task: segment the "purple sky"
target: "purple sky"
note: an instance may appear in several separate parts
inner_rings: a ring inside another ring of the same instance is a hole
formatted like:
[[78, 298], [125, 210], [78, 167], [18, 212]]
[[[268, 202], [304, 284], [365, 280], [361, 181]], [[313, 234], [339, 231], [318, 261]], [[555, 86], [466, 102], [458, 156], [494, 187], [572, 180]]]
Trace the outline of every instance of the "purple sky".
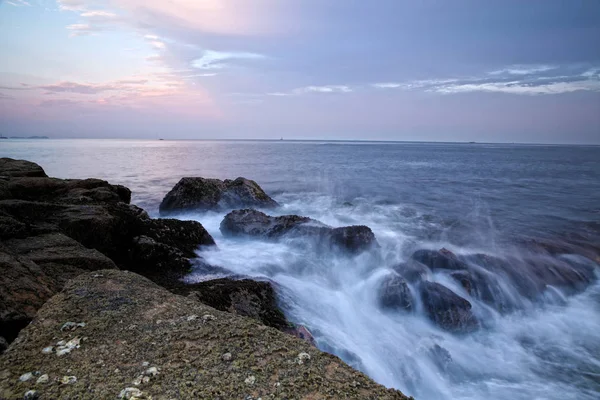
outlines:
[[52, 137], [149, 138], [227, 138], [346, 139], [576, 143], [600, 143], [600, 2], [596, 0], [569, 1], [537, 0], [452, 0], [370, 0], [0, 0], [0, 133], [7, 135], [47, 135]]

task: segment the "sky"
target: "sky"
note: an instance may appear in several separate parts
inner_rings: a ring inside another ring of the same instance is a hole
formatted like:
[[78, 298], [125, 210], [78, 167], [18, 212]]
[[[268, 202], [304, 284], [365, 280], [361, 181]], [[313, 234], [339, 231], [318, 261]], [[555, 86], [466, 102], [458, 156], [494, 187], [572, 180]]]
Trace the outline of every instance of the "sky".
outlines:
[[9, 136], [45, 135], [57, 138], [278, 139], [457, 141], [600, 144], [600, 0], [416, 0], [0, 0], [0, 133]]

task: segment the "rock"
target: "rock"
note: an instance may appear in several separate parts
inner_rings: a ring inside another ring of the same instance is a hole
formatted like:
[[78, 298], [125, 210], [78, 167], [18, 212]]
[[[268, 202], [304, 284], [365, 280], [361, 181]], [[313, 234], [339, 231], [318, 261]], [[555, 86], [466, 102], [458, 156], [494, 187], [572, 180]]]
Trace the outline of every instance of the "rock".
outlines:
[[8, 343], [4, 337], [0, 336], [0, 356], [8, 347]]
[[232, 360], [232, 354], [228, 352], [229, 353], [224, 353], [221, 357], [222, 360], [226, 362], [228, 362]]
[[49, 382], [49, 375], [47, 374], [43, 374], [37, 379], [36, 384], [44, 384]]
[[26, 382], [33, 378], [33, 376], [34, 376], [32, 372], [27, 372], [19, 377], [19, 381], [24, 382]]
[[397, 273], [403, 277], [406, 281], [410, 283], [414, 283], [419, 282], [425, 280], [430, 276], [431, 272], [427, 266], [415, 260], [409, 259], [408, 261], [395, 265], [392, 269]]
[[97, 250], [87, 248], [69, 237], [61, 233], [48, 233], [20, 239], [11, 239], [4, 242], [17, 256], [25, 257], [34, 262], [50, 277], [56, 282], [61, 285], [70, 279], [85, 271], [92, 271], [102, 269], [117, 269], [113, 261]]
[[9, 158], [0, 158], [0, 176], [7, 177], [47, 177], [43, 169], [38, 165], [32, 162], [24, 160], [17, 160]]
[[212, 246], [216, 244], [212, 237], [200, 223], [195, 221], [185, 221], [173, 219], [149, 219], [143, 222], [141, 234], [150, 237], [158, 242], [177, 248], [182, 251], [186, 257], [196, 257], [195, 252], [202, 246]]
[[165, 197], [162, 201], [159, 208], [161, 213], [166, 213], [182, 211], [199, 211], [228, 209], [242, 207], [249, 207], [270, 208], [277, 207], [278, 203], [268, 196], [256, 182], [241, 177], [234, 180], [224, 180], [186, 177], [181, 179]]
[[316, 243], [327, 248], [334, 247], [353, 253], [358, 253], [377, 245], [376, 239], [371, 229], [365, 226], [352, 226], [336, 228], [332, 228], [318, 221], [305, 217], [289, 215], [273, 217], [256, 210], [248, 209], [235, 210], [227, 214], [220, 225], [221, 232], [227, 236], [236, 236], [259, 237], [273, 239], [284, 237], [305, 237], [313, 239]]
[[174, 290], [184, 285], [181, 280], [190, 270], [192, 264], [189, 259], [197, 257], [195, 251], [202, 245], [214, 245], [214, 241], [198, 221], [151, 220], [145, 211], [129, 203], [131, 194], [128, 188], [96, 179], [66, 180], [46, 177], [41, 168], [32, 163], [3, 159], [0, 162], [0, 269], [0, 334], [10, 343], [21, 329], [32, 319], [36, 311], [47, 299], [60, 290], [66, 281], [86, 271], [121, 268], [137, 271]]
[[23, 178], [14, 178], [10, 180], [4, 185], [0, 199], [15, 199], [33, 201], [39, 201], [64, 204], [92, 204], [119, 203], [117, 202], [129, 203], [131, 198], [131, 193], [129, 189], [120, 185], [112, 185], [105, 181], [98, 179], [63, 179], [43, 177], [27, 177]]
[[433, 270], [439, 269], [456, 270], [462, 270], [467, 268], [466, 264], [458, 259], [458, 258], [455, 254], [444, 248], [438, 251], [422, 249], [415, 251], [411, 257], [412, 259], [421, 263]]
[[438, 283], [426, 281], [421, 284], [421, 297], [424, 309], [430, 319], [439, 326], [444, 329], [453, 332], [466, 332], [474, 330], [478, 328], [478, 322], [471, 310], [471, 305], [469, 301], [459, 296], [449, 289]]
[[[188, 398], [242, 399], [251, 392], [254, 398], [266, 398], [276, 390], [280, 398], [407, 399], [399, 392], [377, 384], [363, 374], [351, 368], [333, 355], [321, 352], [302, 340], [263, 325], [252, 319], [218, 311], [192, 299], [170, 293], [147, 279], [128, 271], [103, 270], [100, 277], [93, 277], [94, 273], [85, 273], [66, 284], [62, 291], [46, 302], [30, 325], [23, 329], [9, 351], [0, 356], [0, 398], [12, 399], [21, 397], [31, 383], [17, 381], [20, 375], [32, 366], [50, 376], [75, 376], [79, 379], [73, 384], [49, 384], [36, 387], [42, 399], [91, 398], [104, 399], [136, 397], [140, 394], [126, 383], [141, 373], [140, 366], [146, 360], [165, 366], [158, 375], [157, 384], [139, 387], [144, 395], [157, 399]], [[64, 334], [60, 330], [65, 321], [86, 321], [85, 334], [88, 338], [83, 349], [62, 357], [41, 354], [40, 350]], [[187, 322], [188, 315], [212, 315], [216, 318], [209, 323]], [[223, 363], [221, 356], [235, 348], [235, 361]], [[295, 361], [302, 352], [310, 355], [310, 361], [300, 365]], [[97, 360], [103, 360], [104, 368], [98, 368]], [[251, 376], [255, 378], [250, 385], [244, 382]], [[274, 382], [280, 382], [278, 389], [274, 389]]]
[[25, 258], [6, 252], [9, 251], [0, 244], [0, 336], [4, 337], [9, 343], [15, 338], [20, 330], [28, 324], [35, 315], [37, 310], [54, 294], [59, 290], [60, 286], [55, 280], [48, 276], [40, 266]]
[[380, 288], [380, 296], [379, 298], [381, 307], [385, 309], [390, 309], [398, 311], [412, 311], [413, 307], [413, 301], [410, 289], [405, 279], [396, 275], [389, 275], [383, 281]]
[[189, 292], [190, 297], [219, 310], [233, 313], [239, 315], [253, 318], [271, 327], [282, 330], [289, 328], [289, 324], [278, 306], [273, 288], [269, 282], [248, 280], [235, 280], [227, 278], [222, 278], [188, 285], [185, 289]]

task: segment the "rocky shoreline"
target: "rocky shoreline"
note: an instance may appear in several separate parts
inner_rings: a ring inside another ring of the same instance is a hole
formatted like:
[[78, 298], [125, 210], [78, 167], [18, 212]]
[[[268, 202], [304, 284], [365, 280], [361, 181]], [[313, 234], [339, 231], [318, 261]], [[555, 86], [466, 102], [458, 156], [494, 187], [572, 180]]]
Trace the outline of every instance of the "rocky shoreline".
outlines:
[[[319, 351], [308, 328], [291, 324], [279, 308], [274, 283], [228, 274], [226, 267], [213, 266], [202, 259], [202, 250], [219, 246], [199, 222], [165, 218], [152, 219], [143, 209], [131, 204], [131, 190], [99, 179], [50, 179], [39, 165], [26, 161], [0, 158], [0, 353], [0, 399], [110, 398], [131, 399], [205, 398], [210, 399], [340, 399], [405, 399], [401, 392], [384, 388], [335, 357]], [[458, 255], [447, 249], [408, 248], [402, 263], [388, 266], [376, 289], [379, 309], [387, 313], [422, 313], [430, 323], [452, 334], [461, 335], [486, 328], [486, 320], [472, 308], [474, 300], [501, 314], [515, 312], [558, 291], [565, 296], [581, 292], [596, 280], [600, 249], [596, 241], [577, 237], [554, 243], [537, 239], [520, 242], [514, 251], [500, 256], [476, 253]], [[163, 216], [192, 211], [230, 211], [219, 225], [223, 236], [255, 241], [299, 241], [307, 251], [353, 258], [363, 253], [378, 260], [380, 245], [368, 226], [332, 227], [308, 217], [293, 215], [271, 216], [255, 209], [274, 210], [279, 206], [256, 182], [243, 178], [224, 180], [185, 177], [165, 196], [159, 210]], [[197, 274], [230, 276], [191, 284], [183, 280], [192, 270]], [[446, 364], [451, 358], [446, 349], [436, 345], [433, 357]]]
[[[337, 358], [316, 349], [307, 329], [289, 324], [277, 305], [273, 288], [269, 282], [223, 279], [187, 285], [181, 279], [195, 267], [211, 268], [195, 252], [203, 246], [216, 246], [215, 241], [199, 222], [171, 219], [152, 219], [140, 208], [130, 204], [131, 192], [127, 188], [96, 179], [75, 180], [50, 178], [39, 165], [27, 161], [2, 158], [0, 164], [0, 348], [0, 399], [114, 398], [133, 399], [208, 398], [212, 399], [305, 398], [406, 399], [399, 391], [387, 389], [354, 370]], [[211, 191], [211, 199], [197, 199], [198, 178], [187, 178], [168, 195], [168, 212], [200, 205], [204, 207], [276, 207], [277, 203], [265, 194], [255, 182], [241, 178], [231, 181], [202, 180], [219, 192]], [[360, 248], [364, 240], [355, 240], [353, 235], [333, 231], [327, 233], [341, 245]], [[196, 203], [176, 199], [178, 193], [190, 194], [181, 186], [191, 184]], [[373, 237], [367, 233], [364, 237], [369, 243]]]

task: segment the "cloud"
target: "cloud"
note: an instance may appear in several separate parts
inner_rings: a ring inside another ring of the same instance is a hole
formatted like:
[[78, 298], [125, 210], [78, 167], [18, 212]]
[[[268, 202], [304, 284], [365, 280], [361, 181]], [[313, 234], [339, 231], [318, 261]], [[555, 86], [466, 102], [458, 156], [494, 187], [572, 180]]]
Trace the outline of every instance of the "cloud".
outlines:
[[9, 4], [16, 7], [25, 6], [30, 6], [32, 5], [28, 2], [24, 0], [8, 0], [7, 3], [8, 4]]
[[57, 0], [58, 5], [59, 3], [59, 8], [62, 10], [74, 11], [78, 11], [85, 10], [85, 6], [89, 2], [85, 0]]
[[513, 65], [513, 66], [489, 72], [488, 75], [529, 75], [554, 70], [558, 68], [557, 66], [549, 65]]
[[521, 81], [478, 83], [472, 83], [456, 84], [431, 88], [431, 91], [447, 94], [452, 94], [474, 92], [491, 92], [524, 95], [541, 95], [560, 94], [581, 91], [593, 91], [600, 92], [600, 81], [583, 80], [572, 82], [564, 81], [550, 82], [537, 85]]
[[95, 10], [93, 11], [87, 11], [80, 14], [80, 16], [87, 19], [87, 20], [99, 23], [103, 23], [117, 20], [120, 18], [117, 14], [110, 12], [99, 10]]
[[73, 37], [90, 35], [94, 33], [102, 30], [102, 28], [88, 24], [79, 23], [77, 24], [72, 24], [67, 26], [66, 28], [71, 31], [69, 36]]
[[296, 96], [305, 94], [316, 93], [350, 93], [354, 91], [352, 87], [345, 85], [323, 85], [319, 86], [311, 85], [313, 86], [308, 86], [296, 88], [292, 90], [285, 92], [272, 92], [265, 94], [268, 96]]
[[192, 61], [192, 67], [199, 69], [205, 70], [224, 69], [230, 61], [250, 60], [258, 60], [266, 58], [264, 55], [250, 52], [228, 52], [209, 50], [205, 50], [201, 57]]

